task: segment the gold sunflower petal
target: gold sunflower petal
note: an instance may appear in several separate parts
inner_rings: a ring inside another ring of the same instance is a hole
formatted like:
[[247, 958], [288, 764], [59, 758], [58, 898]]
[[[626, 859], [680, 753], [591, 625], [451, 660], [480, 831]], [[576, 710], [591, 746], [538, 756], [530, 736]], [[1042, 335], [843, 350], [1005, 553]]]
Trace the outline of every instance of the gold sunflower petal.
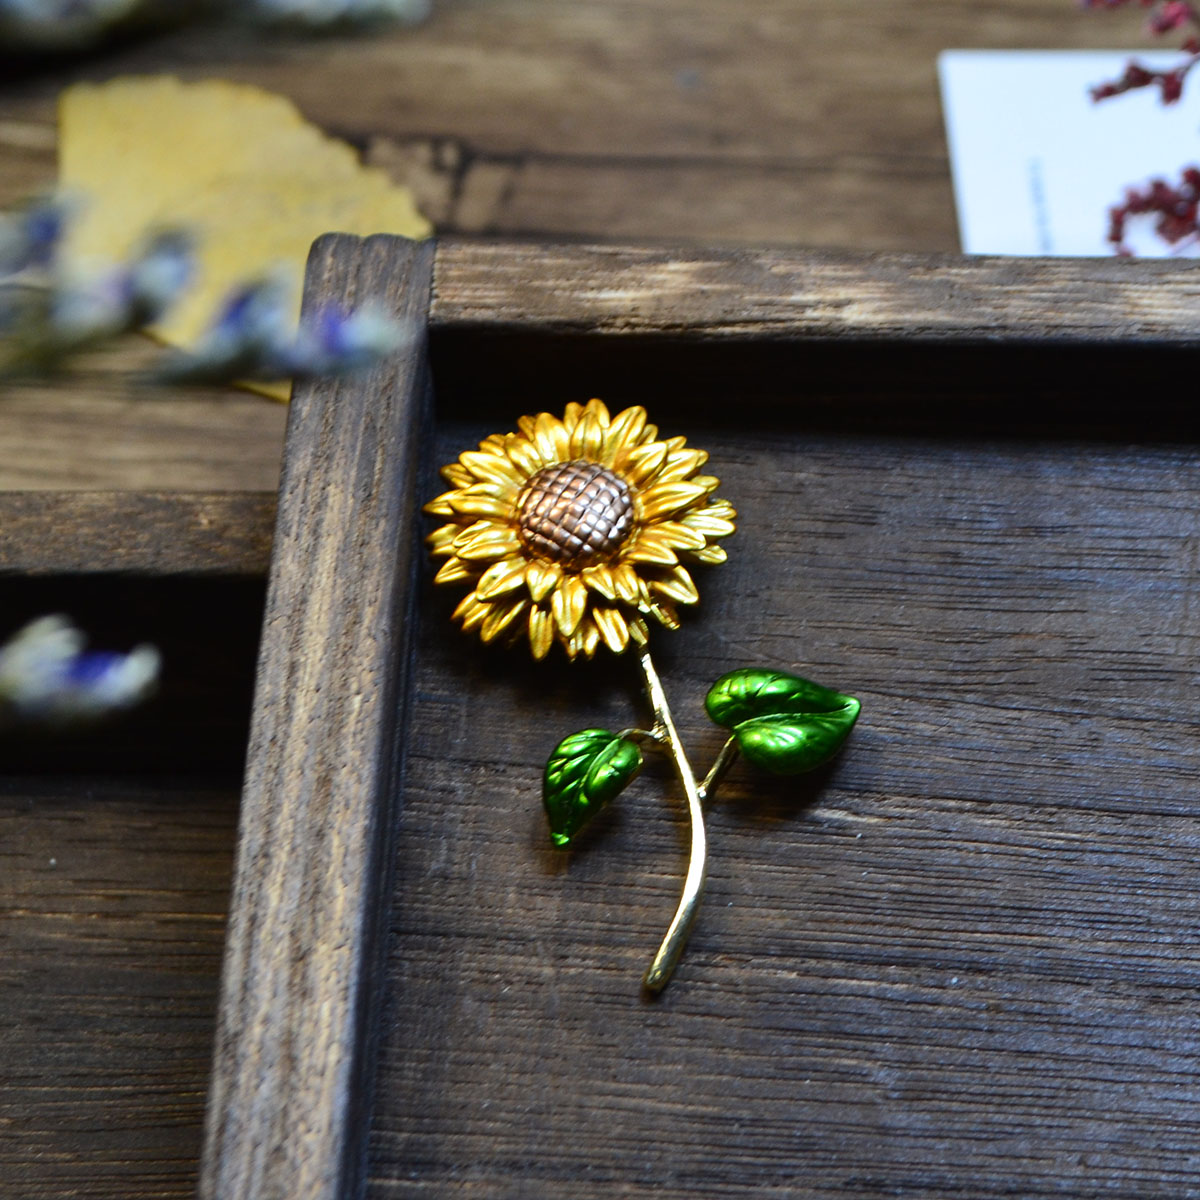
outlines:
[[710, 565], [715, 565], [723, 563], [727, 560], [727, 553], [721, 546], [707, 546], [702, 550], [691, 552], [691, 556], [699, 562]]
[[555, 564], [535, 560], [527, 563], [525, 570], [525, 580], [534, 602], [541, 603], [558, 585], [562, 578], [562, 568]]
[[442, 556], [453, 553], [452, 543], [461, 531], [461, 525], [449, 524], [440, 527], [428, 535], [426, 539], [426, 544], [434, 556]]
[[523, 598], [508, 605], [494, 604], [490, 606], [491, 610], [483, 622], [480, 631], [481, 640], [485, 643], [489, 643], [499, 636], [524, 614], [530, 602]]
[[667, 448], [663, 442], [652, 442], [633, 447], [615, 461], [614, 468], [632, 485], [636, 487], [643, 485], [655, 476], [666, 460]]
[[613, 570], [606, 565], [599, 564], [582, 570], [581, 577], [586, 585], [596, 590], [608, 600], [613, 601], [618, 599]]
[[518, 486], [524, 483], [525, 477], [505, 454], [480, 451], [468, 451], [460, 455], [460, 461], [471, 473], [475, 480], [482, 482], [498, 482], [505, 481]]
[[673, 605], [666, 602], [654, 604], [649, 613], [665, 627], [671, 630], [677, 630], [681, 627]]
[[614, 586], [618, 599], [628, 604], [636, 604], [640, 597], [639, 587], [640, 579], [635, 569], [627, 563], [621, 563], [612, 569], [612, 575]]
[[662, 521], [654, 524], [652, 528], [655, 535], [663, 540], [674, 549], [696, 550], [703, 548], [707, 541], [703, 534], [691, 528], [682, 521]]
[[562, 422], [549, 413], [541, 413], [536, 417], [533, 435], [531, 439], [546, 464], [550, 464], [567, 461], [569, 454], [569, 436]]
[[475, 482], [475, 477], [464, 467], [457, 462], [441, 467], [440, 472], [444, 479], [451, 483], [456, 487], [464, 487], [469, 486]]
[[516, 533], [510, 528], [492, 525], [488, 532], [479, 534], [464, 543], [456, 539], [455, 546], [456, 554], [461, 558], [471, 561], [482, 562], [494, 561], [506, 557], [519, 551], [521, 547]]
[[562, 418], [564, 426], [570, 434], [573, 431], [585, 411], [584, 406], [576, 402], [572, 401], [567, 404]]
[[[512, 499], [503, 499], [469, 490], [462, 490], [451, 494], [452, 498], [450, 503], [453, 511], [459, 515], [482, 518], [510, 518], [513, 514], [514, 507]], [[482, 485], [490, 488], [496, 485]]]
[[674, 551], [666, 541], [656, 536], [655, 529], [643, 529], [633, 544], [624, 551], [624, 557], [627, 562], [639, 562], [670, 566], [677, 566], [678, 558]]
[[570, 458], [591, 462], [598, 462], [604, 440], [604, 430], [589, 406], [570, 434]]
[[611, 422], [609, 410], [602, 400], [593, 397], [588, 402], [584, 410], [603, 430], [607, 430]]
[[462, 621], [461, 628], [464, 633], [473, 633], [483, 625], [489, 613], [491, 606], [487, 605], [479, 605], [468, 613]]
[[545, 465], [536, 447], [527, 437], [517, 434], [510, 434], [506, 442], [505, 451], [509, 459], [518, 469], [526, 480]]
[[581, 637], [583, 652], [589, 660], [593, 658], [601, 640], [601, 634], [594, 622], [586, 622], [581, 628], [576, 636]]
[[535, 607], [530, 610], [529, 617], [529, 634], [532, 653], [535, 660], [541, 660], [547, 655], [554, 641], [555, 626], [553, 618], [549, 611]]
[[606, 465], [613, 465], [620, 451], [637, 445], [646, 425], [647, 417], [645, 409], [640, 406], [633, 406], [624, 410], [612, 419], [605, 434], [599, 461]]
[[734, 522], [725, 515], [724, 511], [712, 506], [683, 514], [679, 523], [707, 538], [713, 538], [729, 536], [735, 531]]
[[476, 538], [505, 526], [488, 519], [480, 519], [469, 524], [457, 526], [458, 531], [453, 541], [456, 547], [464, 546]]
[[461, 619], [464, 623], [464, 629], [468, 628], [467, 622], [472, 622], [472, 627], [482, 622], [485, 617], [490, 606], [479, 601], [474, 592], [470, 592], [461, 599], [452, 614], [451, 620], [457, 620]]
[[629, 637], [629, 626], [623, 614], [615, 608], [596, 607], [592, 613], [595, 625], [608, 648], [614, 653], [621, 653], [627, 648]]
[[473, 579], [477, 571], [459, 558], [454, 557], [445, 562], [435, 575], [434, 582], [438, 584], [453, 583], [468, 579]]
[[703, 450], [680, 450], [669, 450], [667, 461], [662, 468], [656, 478], [656, 483], [686, 480], [708, 461], [709, 455]]
[[495, 563], [484, 572], [476, 586], [476, 594], [481, 600], [490, 601], [510, 593], [521, 587], [524, 581], [526, 566], [524, 559], [519, 556], [512, 556]]
[[642, 520], [649, 522], [658, 521], [681, 512], [705, 498], [708, 493], [705, 487], [695, 482], [670, 482], [654, 484], [639, 495], [639, 500]]
[[650, 583], [650, 588], [656, 597], [665, 597], [683, 604], [695, 604], [699, 599], [699, 594], [689, 573], [684, 567], [680, 566], [671, 571], [667, 576], [655, 580]]
[[587, 608], [587, 588], [578, 576], [566, 575], [551, 597], [551, 609], [561, 636], [569, 638], [577, 629]]
[[438, 496], [424, 505], [423, 512], [428, 515], [435, 516], [452, 516], [456, 514], [451, 500], [459, 493], [456, 489]]

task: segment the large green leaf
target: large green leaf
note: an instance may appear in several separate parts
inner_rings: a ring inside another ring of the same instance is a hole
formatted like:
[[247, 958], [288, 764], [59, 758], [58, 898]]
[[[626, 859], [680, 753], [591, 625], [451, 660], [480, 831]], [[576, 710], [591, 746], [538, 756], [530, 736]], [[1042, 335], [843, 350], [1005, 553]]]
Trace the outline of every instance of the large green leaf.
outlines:
[[833, 758], [854, 725], [861, 707], [858, 700], [802, 678], [782, 672], [747, 668], [731, 672], [715, 682], [706, 699], [706, 710], [716, 723], [731, 730], [743, 755], [751, 762], [776, 774], [789, 775], [812, 770]]
[[547, 761], [544, 777], [543, 796], [553, 843], [564, 849], [586, 824], [633, 780], [642, 767], [642, 753], [635, 742], [602, 729], [588, 729], [568, 736], [556, 748]]

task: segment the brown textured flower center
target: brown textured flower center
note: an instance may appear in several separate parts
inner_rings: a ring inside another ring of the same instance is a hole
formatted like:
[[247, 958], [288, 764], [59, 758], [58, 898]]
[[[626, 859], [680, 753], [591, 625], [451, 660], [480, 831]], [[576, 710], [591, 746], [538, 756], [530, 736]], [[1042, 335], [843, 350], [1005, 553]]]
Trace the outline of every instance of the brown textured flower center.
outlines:
[[518, 500], [518, 525], [521, 538], [528, 550], [541, 558], [570, 567], [581, 567], [612, 554], [620, 547], [633, 529], [634, 505], [629, 487], [620, 477], [600, 465], [584, 461], [573, 461], [545, 467], [530, 478]]

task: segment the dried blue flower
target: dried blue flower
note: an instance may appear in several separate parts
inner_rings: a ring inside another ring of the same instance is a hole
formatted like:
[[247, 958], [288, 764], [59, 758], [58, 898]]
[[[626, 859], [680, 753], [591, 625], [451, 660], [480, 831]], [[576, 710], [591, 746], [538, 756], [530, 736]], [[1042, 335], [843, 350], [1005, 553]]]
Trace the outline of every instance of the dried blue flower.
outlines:
[[263, 23], [284, 25], [315, 30], [392, 22], [417, 23], [429, 15], [431, 0], [254, 0], [250, 10], [253, 17]]
[[285, 359], [291, 348], [293, 286], [289, 276], [280, 272], [239, 287], [227, 298], [209, 329], [190, 351], [174, 353], [165, 360], [156, 376], [166, 382], [179, 383], [216, 383], [237, 380], [274, 380], [286, 377]]
[[19, 719], [57, 723], [91, 720], [128, 708], [145, 699], [157, 685], [161, 663], [158, 650], [145, 644], [126, 654], [110, 652], [86, 652], [86, 636], [62, 616], [46, 616], [31, 622], [0, 648], [0, 700], [11, 714]]
[[350, 314], [329, 307], [293, 330], [293, 293], [288, 276], [280, 273], [238, 288], [225, 303], [213, 325], [192, 350], [170, 356], [157, 376], [163, 381], [177, 383], [217, 383], [244, 380], [269, 381], [339, 375], [368, 368], [400, 351], [408, 343], [408, 333], [401, 325], [371, 306]]
[[11, 336], [13, 344], [9, 364], [14, 369], [46, 372], [61, 368], [72, 354], [91, 348], [104, 341], [141, 328], [159, 319], [187, 288], [194, 273], [194, 252], [192, 236], [181, 230], [166, 230], [151, 236], [126, 264], [87, 278], [71, 278], [56, 272], [44, 286], [7, 292], [0, 308], [0, 323]]
[[165, 229], [154, 234], [127, 265], [120, 279], [121, 296], [125, 306], [126, 328], [132, 330], [154, 323], [174, 304], [194, 280], [196, 267], [194, 237], [182, 229]]
[[12, 276], [22, 272], [48, 270], [54, 263], [60, 241], [74, 206], [60, 196], [35, 199], [18, 212], [6, 215], [0, 214], [0, 277]]
[[143, 0], [0, 0], [0, 33], [8, 40], [43, 49], [68, 48], [84, 44], [109, 26], [143, 7]]
[[411, 332], [376, 307], [367, 306], [350, 314], [336, 307], [325, 308], [301, 326], [286, 358], [287, 374], [294, 378], [340, 375], [367, 369], [396, 354], [407, 346], [411, 338]]

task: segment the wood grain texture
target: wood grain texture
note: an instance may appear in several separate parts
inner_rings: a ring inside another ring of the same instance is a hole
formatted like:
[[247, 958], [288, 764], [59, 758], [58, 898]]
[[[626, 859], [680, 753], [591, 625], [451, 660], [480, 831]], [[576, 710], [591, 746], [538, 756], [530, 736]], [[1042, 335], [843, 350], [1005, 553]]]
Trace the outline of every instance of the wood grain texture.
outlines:
[[[882, 0], [867, 10], [849, 9], [837, 0], [602, 0], [584, 5], [545, 0], [444, 0], [421, 28], [332, 41], [254, 41], [241, 30], [197, 29], [133, 46], [47, 74], [7, 81], [0, 92], [0, 185], [12, 196], [53, 179], [53, 100], [67, 81], [167, 71], [191, 78], [222, 76], [264, 86], [293, 98], [308, 117], [416, 181], [440, 233], [677, 239], [685, 234], [702, 242], [760, 240], [794, 245], [951, 251], [957, 242], [935, 71], [936, 54], [945, 48], [1136, 48], [1150, 42], [1133, 14], [1082, 13], [1059, 0]], [[1099, 225], [1112, 197], [1096, 197]]]
[[[188, 78], [230, 77], [289, 95], [310, 119], [361, 148], [365, 157], [412, 185], [442, 235], [837, 248], [858, 250], [952, 252], [958, 244], [935, 73], [936, 53], [946, 48], [1134, 48], [1150, 43], [1133, 12], [1081, 12], [1066, 0], [885, 0], [862, 10], [835, 0], [603, 0], [585, 5], [548, 0], [444, 0], [422, 28], [331, 40], [256, 40], [243, 29], [196, 28], [67, 63], [61, 69], [0, 80], [0, 204], [51, 184], [55, 174], [54, 102], [61, 87], [76, 80], [165, 72]], [[183, 397], [130, 409], [127, 395], [100, 382], [88, 397], [61, 387], [37, 390], [0, 405], [0, 487], [258, 490], [276, 485], [283, 416], [253, 402]], [[1097, 196], [1097, 227], [1113, 197]]]
[[275, 496], [261, 493], [27, 492], [0, 492], [0, 575], [28, 577], [91, 574], [135, 574], [141, 576], [266, 576], [275, 514]]
[[15, 1200], [135, 1200], [183, 1200], [194, 1195], [237, 811], [237, 782], [137, 775], [131, 761], [123, 778], [74, 775], [4, 776], [0, 784], [0, 979], [0, 1195]]
[[[69, 384], [47, 384], [5, 389], [0, 398], [0, 490], [274, 491], [277, 487], [287, 412], [284, 406], [251, 395], [215, 389], [171, 393], [137, 392], [115, 370], [98, 377], [90, 374]], [[136, 362], [145, 360], [136, 347], [128, 355]]]
[[696, 341], [716, 338], [953, 341], [1075, 342], [1196, 344], [1198, 336], [1195, 314], [1200, 303], [1200, 268], [1180, 261], [1068, 260], [801, 251], [778, 248], [737, 250], [450, 241], [438, 252], [433, 329], [476, 326], [477, 330], [670, 335]]
[[[701, 573], [701, 609], [655, 649], [685, 740], [703, 767], [723, 740], [700, 707], [705, 688], [724, 670], [774, 664], [859, 695], [864, 713], [840, 761], [813, 778], [770, 781], [739, 765], [711, 812], [709, 893], [677, 977], [658, 1003], [644, 1000], [639, 981], [674, 907], [685, 856], [681, 803], [669, 772], [655, 762], [569, 857], [550, 848], [540, 804], [540, 766], [559, 737], [583, 727], [625, 728], [644, 713], [632, 662], [534, 667], [521, 652], [485, 652], [449, 625], [451, 598], [428, 586], [423, 599], [389, 967], [389, 1004], [372, 1136], [371, 1198], [710, 1197], [1092, 1197], [1153, 1200], [1196, 1194], [1200, 1033], [1190, 1002], [1200, 978], [1196, 923], [1198, 637], [1194, 619], [1200, 477], [1193, 446], [1143, 442], [1132, 417], [1118, 443], [1087, 433], [1035, 438], [1017, 422], [983, 436], [964, 423], [920, 434], [863, 427], [847, 405], [841, 429], [812, 429], [804, 409], [748, 429], [753, 393], [735, 410], [700, 392], [665, 425], [705, 449], [741, 517], [727, 565]], [[445, 460], [504, 422], [463, 424], [440, 379], [437, 459]]]
[[417, 513], [414, 480], [428, 385], [424, 335], [434, 246], [384, 238], [366, 241], [330, 235], [313, 247], [305, 303], [378, 301], [412, 324], [418, 335], [407, 355], [361, 378], [300, 388], [292, 407], [250, 743], [200, 1192], [208, 1200], [343, 1200], [357, 1192], [363, 1170], [377, 964], [388, 895], [395, 736], [405, 706], [409, 586]]

